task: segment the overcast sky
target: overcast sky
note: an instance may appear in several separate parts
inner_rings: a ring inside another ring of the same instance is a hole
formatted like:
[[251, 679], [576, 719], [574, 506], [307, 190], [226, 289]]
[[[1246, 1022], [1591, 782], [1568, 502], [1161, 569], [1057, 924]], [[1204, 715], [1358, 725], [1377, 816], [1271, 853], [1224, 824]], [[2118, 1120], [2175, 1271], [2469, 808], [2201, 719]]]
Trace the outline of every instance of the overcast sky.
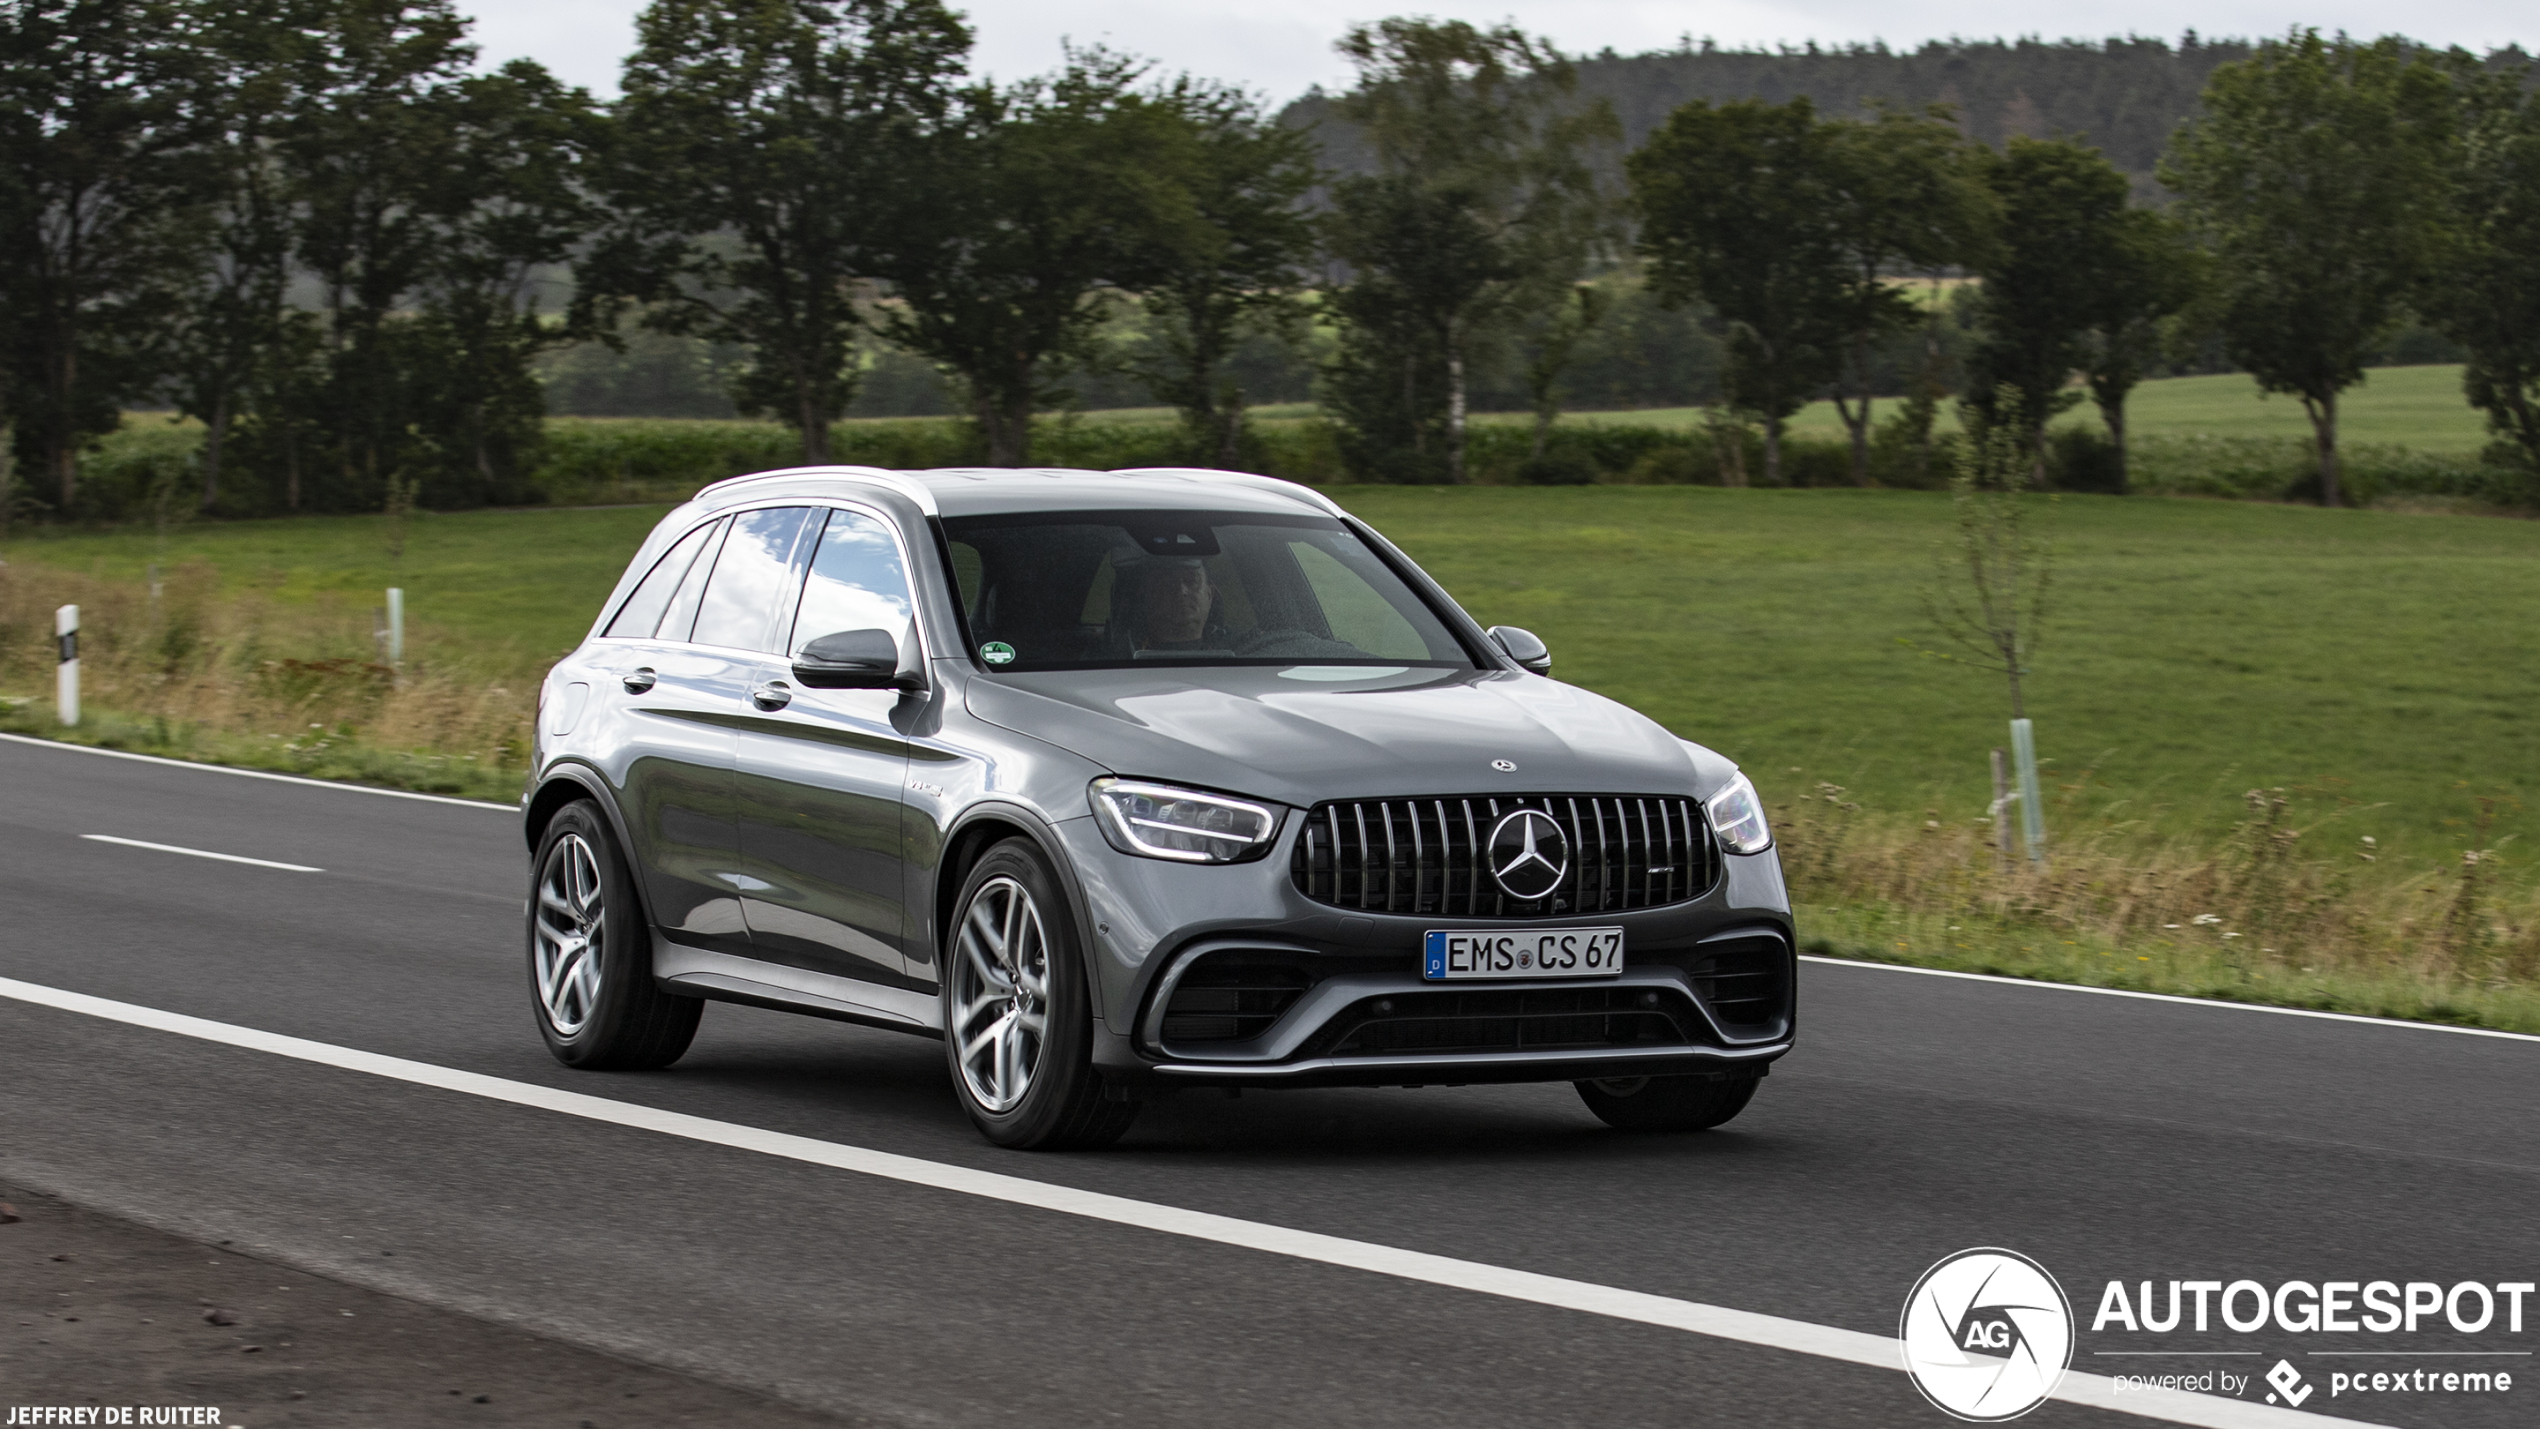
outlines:
[[[2190, 25], [2209, 36], [2275, 35], [2298, 23], [2370, 36], [2395, 26], [2419, 41], [2484, 49], [2510, 42], [2540, 48], [2540, 8], [2521, 0], [2427, 0], [2404, 6], [2343, 0], [2295, 5], [2262, 0], [2076, 0], [2050, 7], [2002, 0], [1725, 0], [1704, 5], [1637, 0], [1442, 0], [1392, 6], [1345, 0], [973, 0], [962, 5], [977, 33], [973, 72], [1008, 78], [1044, 71], [1058, 63], [1062, 39], [1102, 43], [1160, 60], [1166, 67], [1244, 83], [1283, 101], [1318, 83], [1337, 87], [1349, 73], [1330, 48], [1349, 23], [1404, 13], [1515, 23], [1576, 53], [1673, 48], [1685, 34], [1730, 45], [1885, 41], [1900, 47], [1954, 34], [1981, 37], [2041, 32], [2051, 38], [2141, 34], [2173, 40]], [[522, 56], [538, 59], [566, 80], [611, 96], [642, 0], [510, 0], [479, 6], [475, 34], [489, 63]]]

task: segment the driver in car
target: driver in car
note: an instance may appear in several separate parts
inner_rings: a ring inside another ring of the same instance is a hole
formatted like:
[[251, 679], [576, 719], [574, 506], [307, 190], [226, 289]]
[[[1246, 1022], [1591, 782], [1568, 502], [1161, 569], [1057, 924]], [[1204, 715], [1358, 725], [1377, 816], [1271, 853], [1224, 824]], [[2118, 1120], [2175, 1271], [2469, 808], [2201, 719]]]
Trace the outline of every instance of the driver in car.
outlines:
[[1208, 649], [1204, 636], [1217, 593], [1200, 559], [1192, 558], [1157, 560], [1148, 565], [1141, 582], [1142, 621], [1137, 649], [1162, 653]]

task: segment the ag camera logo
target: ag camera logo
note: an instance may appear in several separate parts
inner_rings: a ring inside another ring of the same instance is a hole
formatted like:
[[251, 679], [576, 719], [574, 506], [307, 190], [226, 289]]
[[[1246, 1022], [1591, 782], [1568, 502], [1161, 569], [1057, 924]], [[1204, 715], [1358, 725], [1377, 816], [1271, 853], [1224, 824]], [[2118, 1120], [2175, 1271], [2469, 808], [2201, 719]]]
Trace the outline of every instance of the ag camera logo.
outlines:
[[1908, 1296], [1898, 1331], [1906, 1371], [1924, 1397], [1946, 1414], [1970, 1422], [2000, 1422], [2024, 1415], [2052, 1395], [2069, 1367], [2074, 1347], [2074, 1314], [2058, 1282], [2035, 1260], [2002, 1248], [1974, 1248], [1948, 1256], [1925, 1271]]

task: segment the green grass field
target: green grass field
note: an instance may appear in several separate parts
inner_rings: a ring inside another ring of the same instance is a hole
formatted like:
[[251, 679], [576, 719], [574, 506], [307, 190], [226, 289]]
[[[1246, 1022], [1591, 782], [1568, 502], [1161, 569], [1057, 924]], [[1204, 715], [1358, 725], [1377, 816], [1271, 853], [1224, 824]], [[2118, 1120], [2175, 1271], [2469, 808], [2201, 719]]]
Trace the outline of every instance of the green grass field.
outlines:
[[[2342, 442], [2397, 445], [2433, 452], [2476, 453], [2490, 440], [2481, 413], [2469, 406], [2462, 392], [2460, 365], [2373, 368], [2363, 383], [2344, 394], [2339, 417]], [[2131, 397], [2128, 410], [2130, 433], [2141, 436], [2205, 435], [2311, 439], [2312, 432], [2297, 398], [2263, 394], [2247, 375], [2228, 374], [2164, 379], [2143, 383]], [[1561, 420], [1586, 424], [1689, 426], [1701, 422], [1701, 408], [1567, 413]], [[1813, 403], [1793, 419], [1789, 430], [1802, 435], [1837, 438], [1844, 430], [1831, 402]], [[2061, 420], [2099, 426], [2096, 408], [2085, 402]], [[1475, 418], [1486, 422], [1529, 422], [1530, 415], [1498, 413]], [[1944, 403], [1941, 423], [1954, 429], [1955, 408]], [[1882, 399], [1875, 410], [1882, 417], [1898, 404]]]
[[[2475, 453], [2490, 440], [2482, 416], [2463, 396], [2459, 364], [2370, 369], [2363, 383], [2344, 394], [2340, 415], [2341, 440], [2353, 443], [2399, 445], [2430, 451]], [[2146, 436], [2204, 435], [2310, 439], [2313, 433], [2297, 398], [2262, 393], [2246, 374], [2224, 374], [2153, 380], [2139, 386], [2129, 402], [2130, 432]], [[1701, 423], [1703, 408], [1690, 407], [1564, 412], [1561, 421], [1592, 425], [1692, 426]], [[1792, 433], [1837, 438], [1845, 432], [1831, 402], [1817, 402], [1791, 419]], [[1082, 421], [1110, 423], [1171, 420], [1171, 408], [1115, 408], [1081, 414]], [[1316, 415], [1311, 403], [1261, 405], [1250, 412], [1255, 420], [1274, 422], [1306, 419]], [[1477, 424], [1530, 424], [1531, 413], [1476, 413]], [[2099, 426], [2095, 407], [2085, 401], [2062, 420]], [[1940, 419], [1945, 427], [1955, 429], [1954, 405], [1944, 404]], [[1875, 412], [1882, 417], [1896, 407], [1895, 399], [1880, 399]]]

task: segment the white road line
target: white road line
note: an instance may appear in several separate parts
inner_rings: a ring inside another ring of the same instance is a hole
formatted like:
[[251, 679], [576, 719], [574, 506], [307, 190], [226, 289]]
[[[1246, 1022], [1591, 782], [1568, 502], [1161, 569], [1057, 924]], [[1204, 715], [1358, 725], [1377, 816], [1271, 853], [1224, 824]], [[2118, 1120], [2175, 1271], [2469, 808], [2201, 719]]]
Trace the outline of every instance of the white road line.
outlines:
[[2362, 1024], [2381, 1028], [2440, 1032], [2497, 1039], [2540, 1042], [2540, 1035], [2428, 1022], [2395, 1019], [2204, 998], [1946, 970], [1865, 960], [1802, 954], [1799, 960], [1837, 967], [1879, 970], [2038, 989], [2048, 989], [2210, 1008]]
[[282, 870], [315, 873], [325, 871], [316, 867], [255, 858], [100, 834], [82, 834], [81, 838], [85, 840]]
[[[0, 996], [131, 1025], [525, 1107], [1130, 1227], [1892, 1371], [1903, 1369], [1899, 1342], [1889, 1337], [1163, 1205], [684, 1114], [312, 1041], [0, 977]], [[2072, 1371], [2054, 1397], [2090, 1407], [2209, 1429], [2296, 1429], [2300, 1426], [2354, 1425], [2354, 1421], [2201, 1394], [2148, 1390], [2119, 1394], [2108, 1377]]]
[[154, 756], [0, 732], [0, 741], [241, 777], [327, 789], [519, 814], [520, 806], [289, 775], [218, 764]]

